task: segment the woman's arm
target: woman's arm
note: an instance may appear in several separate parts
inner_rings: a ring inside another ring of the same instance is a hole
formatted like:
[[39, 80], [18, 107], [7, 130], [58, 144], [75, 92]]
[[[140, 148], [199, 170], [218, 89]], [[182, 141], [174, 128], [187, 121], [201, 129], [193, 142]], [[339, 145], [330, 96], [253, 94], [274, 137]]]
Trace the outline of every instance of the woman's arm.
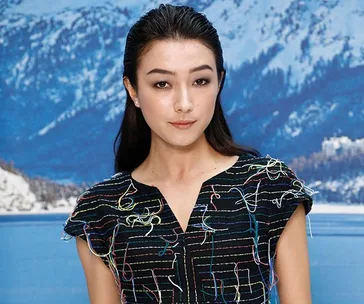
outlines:
[[312, 304], [310, 285], [310, 275], [309, 264], [308, 245], [306, 233], [306, 227], [305, 210], [303, 204], [300, 204], [291, 217], [281, 235], [277, 244], [277, 253], [275, 265], [277, 274], [279, 278], [278, 285], [278, 291], [281, 304]]
[[78, 254], [82, 264], [84, 271], [87, 284], [88, 291], [90, 302], [92, 304], [118, 304], [122, 303], [120, 297], [116, 283], [115, 284], [114, 278], [110, 270], [103, 262], [100, 258], [91, 253], [87, 244], [85, 241], [78, 237], [76, 237], [76, 242]]

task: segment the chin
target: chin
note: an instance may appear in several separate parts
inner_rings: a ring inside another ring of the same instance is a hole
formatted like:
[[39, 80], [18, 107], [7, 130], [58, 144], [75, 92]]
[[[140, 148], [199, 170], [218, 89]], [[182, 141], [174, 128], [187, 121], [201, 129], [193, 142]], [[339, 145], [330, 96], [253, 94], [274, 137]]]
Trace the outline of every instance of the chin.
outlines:
[[169, 145], [181, 148], [186, 148], [192, 146], [199, 141], [200, 137], [204, 135], [204, 134], [197, 135], [195, 136], [185, 134], [187, 135], [181, 136], [176, 136], [172, 138], [171, 139], [169, 135], [167, 139], [166, 137], [165, 140], [168, 144]]
[[199, 141], [205, 136], [204, 131], [204, 129], [196, 128], [198, 129], [192, 130], [188, 130], [180, 131], [172, 129], [163, 130], [162, 132], [158, 134], [159, 133], [153, 132], [154, 133], [151, 137], [155, 136], [154, 139], [158, 140], [156, 141], [161, 141], [170, 146], [172, 146], [178, 148], [186, 148], [191, 146], [195, 144]]

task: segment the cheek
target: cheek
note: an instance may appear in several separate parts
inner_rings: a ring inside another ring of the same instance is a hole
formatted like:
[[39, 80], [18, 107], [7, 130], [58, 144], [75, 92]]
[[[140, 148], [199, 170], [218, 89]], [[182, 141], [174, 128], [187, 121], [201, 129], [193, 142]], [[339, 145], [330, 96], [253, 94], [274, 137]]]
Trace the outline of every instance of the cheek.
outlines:
[[144, 118], [149, 126], [151, 127], [154, 125], [159, 123], [163, 117], [167, 118], [170, 111], [171, 104], [168, 98], [165, 97], [150, 90], [146, 90], [146, 91], [139, 95], [139, 99], [141, 110], [143, 114]]
[[215, 92], [207, 91], [203, 92], [203, 93], [196, 97], [197, 102], [195, 104], [195, 110], [198, 110], [199, 113], [204, 113], [206, 114], [214, 111], [215, 108], [216, 96]]

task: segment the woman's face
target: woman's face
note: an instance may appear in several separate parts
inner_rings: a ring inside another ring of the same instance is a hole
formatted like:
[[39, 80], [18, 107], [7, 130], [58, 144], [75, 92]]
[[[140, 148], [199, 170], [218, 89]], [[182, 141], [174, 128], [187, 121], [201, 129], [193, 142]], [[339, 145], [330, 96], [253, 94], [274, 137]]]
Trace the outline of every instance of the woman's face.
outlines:
[[[126, 78], [124, 82], [134, 103], [140, 108], [145, 119], [151, 130], [152, 141], [179, 147], [185, 147], [194, 143], [204, 135], [204, 131], [209, 124], [214, 113], [216, 99], [219, 89], [215, 57], [211, 50], [197, 40], [166, 40], [154, 42], [140, 58], [137, 74], [137, 92], [133, 89]], [[190, 125], [179, 126], [172, 123], [192, 120]]]

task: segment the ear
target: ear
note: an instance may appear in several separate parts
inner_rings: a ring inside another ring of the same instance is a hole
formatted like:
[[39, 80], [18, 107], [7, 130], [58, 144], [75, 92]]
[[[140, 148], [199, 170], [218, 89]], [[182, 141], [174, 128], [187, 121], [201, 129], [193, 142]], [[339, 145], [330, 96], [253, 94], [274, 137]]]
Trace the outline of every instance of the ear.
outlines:
[[136, 90], [134, 88], [130, 82], [129, 78], [128, 77], [124, 77], [123, 80], [124, 85], [129, 94], [135, 105], [135, 106], [139, 107], [139, 102]]

